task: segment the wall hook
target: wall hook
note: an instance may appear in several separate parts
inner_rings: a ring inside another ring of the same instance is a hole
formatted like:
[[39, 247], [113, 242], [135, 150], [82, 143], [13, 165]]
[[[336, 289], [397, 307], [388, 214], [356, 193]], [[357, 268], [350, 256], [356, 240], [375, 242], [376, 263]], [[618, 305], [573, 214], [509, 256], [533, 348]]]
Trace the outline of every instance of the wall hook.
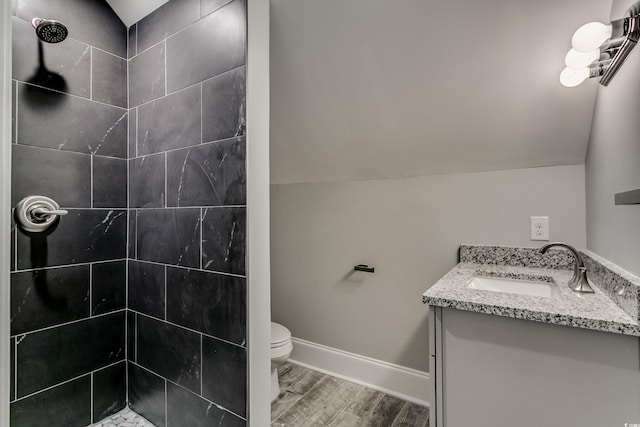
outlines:
[[374, 273], [375, 269], [374, 267], [371, 267], [365, 264], [359, 264], [354, 266], [354, 270], [359, 271], [361, 271], [370, 273]]

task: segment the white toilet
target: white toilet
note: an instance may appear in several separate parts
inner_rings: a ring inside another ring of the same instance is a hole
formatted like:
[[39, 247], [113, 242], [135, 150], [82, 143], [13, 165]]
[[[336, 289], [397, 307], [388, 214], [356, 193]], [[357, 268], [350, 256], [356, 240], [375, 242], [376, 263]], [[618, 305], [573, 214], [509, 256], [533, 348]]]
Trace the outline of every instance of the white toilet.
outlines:
[[284, 326], [274, 322], [271, 322], [271, 399], [272, 403], [278, 396], [280, 391], [277, 368], [283, 364], [290, 356], [292, 349], [291, 334], [289, 330]]

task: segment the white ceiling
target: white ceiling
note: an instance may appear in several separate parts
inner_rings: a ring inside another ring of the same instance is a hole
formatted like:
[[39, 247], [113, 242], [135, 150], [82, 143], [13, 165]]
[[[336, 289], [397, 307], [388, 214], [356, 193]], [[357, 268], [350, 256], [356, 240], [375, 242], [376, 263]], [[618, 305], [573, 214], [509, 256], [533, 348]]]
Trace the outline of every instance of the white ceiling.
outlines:
[[107, 0], [107, 2], [125, 25], [129, 27], [137, 22], [170, 0]]
[[311, 182], [396, 177], [584, 163], [598, 83], [592, 80], [572, 89], [562, 87], [557, 79], [574, 30], [585, 22], [609, 20], [611, 0], [346, 0], [271, 0], [271, 153], [272, 183]]

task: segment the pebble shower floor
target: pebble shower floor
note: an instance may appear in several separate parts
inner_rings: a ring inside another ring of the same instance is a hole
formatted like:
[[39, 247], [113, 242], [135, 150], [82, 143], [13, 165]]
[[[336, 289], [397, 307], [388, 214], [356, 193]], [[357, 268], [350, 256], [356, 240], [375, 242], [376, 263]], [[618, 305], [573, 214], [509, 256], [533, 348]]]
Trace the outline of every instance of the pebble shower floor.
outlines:
[[121, 411], [92, 425], [91, 427], [155, 427], [152, 423], [128, 408], [126, 408]]

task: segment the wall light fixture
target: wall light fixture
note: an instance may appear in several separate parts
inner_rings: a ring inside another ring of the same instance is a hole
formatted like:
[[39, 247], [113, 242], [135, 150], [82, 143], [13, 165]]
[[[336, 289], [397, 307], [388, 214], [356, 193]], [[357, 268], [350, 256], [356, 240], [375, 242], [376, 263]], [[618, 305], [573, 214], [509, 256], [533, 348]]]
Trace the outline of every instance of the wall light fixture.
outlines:
[[640, 38], [640, 0], [628, 9], [625, 17], [606, 24], [598, 22], [590, 22], [580, 27], [574, 34], [572, 38], [572, 49], [565, 55], [565, 63], [566, 67], [560, 74], [560, 83], [567, 87], [573, 87], [578, 85], [588, 78], [600, 78], [599, 83], [606, 87], [622, 65]]

